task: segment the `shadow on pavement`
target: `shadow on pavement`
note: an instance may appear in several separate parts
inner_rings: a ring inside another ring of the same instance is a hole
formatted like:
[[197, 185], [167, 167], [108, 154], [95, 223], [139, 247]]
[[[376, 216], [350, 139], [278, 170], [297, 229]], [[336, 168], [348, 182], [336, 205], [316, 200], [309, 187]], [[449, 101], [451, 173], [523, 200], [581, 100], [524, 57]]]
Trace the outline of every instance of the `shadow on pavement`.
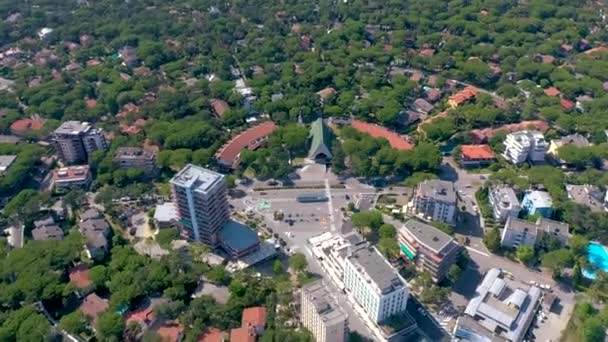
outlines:
[[471, 299], [475, 295], [475, 291], [483, 276], [480, 272], [477, 264], [472, 260], [470, 260], [468, 266], [463, 272], [459, 280], [454, 284], [453, 288], [453, 292], [457, 293], [467, 299]]
[[456, 182], [459, 178], [458, 172], [455, 170], [453, 166], [448, 163], [442, 163], [440, 167], [440, 171], [439, 178], [442, 180], [451, 181]]

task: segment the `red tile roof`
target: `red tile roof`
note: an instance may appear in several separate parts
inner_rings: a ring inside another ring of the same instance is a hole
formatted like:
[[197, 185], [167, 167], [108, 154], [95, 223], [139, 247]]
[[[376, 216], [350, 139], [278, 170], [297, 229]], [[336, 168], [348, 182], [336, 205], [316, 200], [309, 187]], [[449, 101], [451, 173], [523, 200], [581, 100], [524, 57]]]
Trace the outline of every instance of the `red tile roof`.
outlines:
[[273, 121], [268, 121], [250, 128], [236, 136], [218, 150], [215, 157], [225, 164], [230, 165], [233, 167], [237, 167], [238, 163], [238, 157], [241, 151], [246, 148], [253, 149], [258, 148], [261, 144], [277, 127]]
[[258, 327], [263, 328], [266, 324], [266, 308], [261, 306], [257, 307], [252, 307], [244, 309], [242, 313], [242, 327]]
[[99, 315], [108, 309], [109, 307], [108, 301], [99, 297], [96, 293], [91, 293], [86, 297], [80, 307], [80, 309], [84, 315], [89, 317], [93, 320], [94, 325]]
[[569, 100], [565, 99], [560, 99], [560, 103], [561, 107], [565, 110], [569, 110], [575, 107], [575, 103]]
[[33, 130], [39, 130], [43, 127], [44, 123], [41, 119], [36, 119], [24, 118], [16, 121], [11, 124], [10, 129], [12, 133], [16, 135], [23, 134], [27, 133]]
[[179, 323], [173, 322], [167, 322], [157, 329], [157, 334], [161, 336], [162, 340], [165, 342], [175, 342], [180, 341], [183, 336], [184, 327]]
[[494, 159], [495, 156], [489, 145], [461, 145], [461, 151], [463, 158], [468, 160], [483, 159]]
[[220, 99], [211, 99], [210, 101], [210, 105], [217, 116], [222, 117], [225, 112], [230, 109], [229, 104], [224, 101]]
[[549, 126], [546, 122], [539, 120], [533, 120], [531, 121], [523, 121], [519, 123], [509, 124], [493, 128], [492, 127], [481, 129], [475, 129], [470, 132], [471, 136], [473, 142], [478, 143], [483, 143], [494, 136], [497, 132], [502, 131], [510, 133], [526, 129], [532, 127], [537, 130], [544, 131], [548, 130]]
[[230, 333], [230, 342], [254, 342], [256, 341], [256, 337], [254, 329], [250, 328], [242, 327], [240, 328], [232, 329]]
[[91, 108], [95, 107], [97, 103], [98, 102], [94, 99], [87, 99], [86, 102], [86, 107], [90, 109]]
[[478, 91], [478, 89], [472, 86], [467, 86], [467, 87], [453, 95], [449, 97], [449, 101], [453, 101], [456, 106], [460, 105], [472, 99], [477, 95]]
[[373, 137], [378, 138], [384, 138], [388, 140], [390, 145], [395, 149], [402, 150], [406, 150], [411, 149], [415, 146], [409, 142], [409, 141], [398, 134], [384, 127], [374, 124], [369, 123], [355, 119], [352, 121], [351, 126], [361, 133], [369, 134]]
[[337, 91], [333, 88], [331, 87], [327, 87], [317, 92], [316, 94], [322, 98], [320, 99], [326, 99], [336, 94]]
[[544, 90], [545, 95], [552, 97], [559, 96], [561, 93], [558, 89], [554, 87], [551, 87]]
[[435, 53], [435, 49], [429, 48], [424, 48], [420, 50], [419, 55], [419, 56], [426, 57], [430, 57], [434, 55]]
[[125, 316], [127, 324], [131, 322], [143, 323], [147, 325], [155, 320], [156, 316], [154, 312], [154, 307], [150, 305], [148, 307], [133, 311], [130, 312]]
[[223, 332], [216, 328], [211, 328], [197, 338], [197, 342], [222, 342], [223, 340]]
[[70, 270], [69, 274], [69, 278], [71, 283], [78, 288], [85, 288], [89, 287], [92, 283], [89, 277], [89, 271], [87, 265], [78, 265]]

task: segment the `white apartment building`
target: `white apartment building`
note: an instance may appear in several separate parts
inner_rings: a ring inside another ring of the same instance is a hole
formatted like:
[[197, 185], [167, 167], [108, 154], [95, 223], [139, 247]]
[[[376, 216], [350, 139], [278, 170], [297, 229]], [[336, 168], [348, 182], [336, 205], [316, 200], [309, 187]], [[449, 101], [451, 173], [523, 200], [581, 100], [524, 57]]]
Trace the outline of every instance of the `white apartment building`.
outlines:
[[504, 142], [505, 150], [503, 156], [513, 164], [520, 164], [526, 161], [535, 162], [540, 162], [545, 160], [545, 155], [548, 149], [549, 145], [545, 140], [543, 134], [537, 131], [527, 131], [525, 130], [508, 134]]
[[204, 243], [213, 247], [219, 246], [219, 232], [229, 219], [229, 206], [226, 197], [226, 187], [224, 176], [220, 174], [207, 169], [189, 164], [171, 179], [172, 192], [179, 219], [179, 223], [188, 229], [191, 236], [195, 241]]
[[316, 342], [344, 342], [347, 335], [348, 335], [347, 314], [339, 308], [335, 300], [327, 289], [327, 285], [322, 281], [317, 281], [303, 287], [301, 293], [301, 322], [313, 335]]
[[492, 186], [489, 190], [488, 199], [493, 211], [495, 219], [499, 222], [505, 222], [508, 217], [512, 217], [517, 218], [521, 209], [520, 203], [513, 189], [506, 186]]
[[454, 224], [454, 216], [456, 209], [456, 193], [454, 189], [454, 183], [440, 180], [428, 180], [419, 184], [413, 200], [413, 208], [416, 214], [421, 218], [425, 220], [432, 220], [450, 224]]
[[344, 273], [344, 281], [346, 288], [363, 308], [370, 319], [376, 323], [382, 323], [388, 318], [394, 315], [405, 311], [409, 294], [409, 291], [404, 280], [399, 276], [397, 271], [385, 260], [375, 248], [371, 247], [365, 247], [352, 252], [346, 259]]

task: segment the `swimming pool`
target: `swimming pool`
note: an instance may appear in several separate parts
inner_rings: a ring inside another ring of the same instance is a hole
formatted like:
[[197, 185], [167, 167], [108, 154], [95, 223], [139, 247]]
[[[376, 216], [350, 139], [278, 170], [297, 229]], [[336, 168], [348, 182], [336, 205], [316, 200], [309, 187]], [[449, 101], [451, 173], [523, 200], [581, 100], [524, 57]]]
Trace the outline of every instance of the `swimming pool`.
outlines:
[[[590, 242], [587, 248], [588, 259], [589, 263], [595, 266], [599, 269], [605, 272], [608, 272], [608, 252], [604, 246], [596, 242]], [[591, 270], [585, 268], [582, 272], [584, 277], [592, 280], [596, 278], [596, 274]]]

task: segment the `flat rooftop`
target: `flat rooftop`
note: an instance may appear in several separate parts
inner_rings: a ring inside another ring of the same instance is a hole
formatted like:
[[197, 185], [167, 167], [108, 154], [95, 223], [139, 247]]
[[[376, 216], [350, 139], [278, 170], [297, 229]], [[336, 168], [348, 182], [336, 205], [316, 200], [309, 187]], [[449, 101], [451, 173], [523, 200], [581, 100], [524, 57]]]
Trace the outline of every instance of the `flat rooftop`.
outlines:
[[71, 134], [76, 135], [88, 131], [91, 127], [90, 123], [86, 122], [76, 121], [66, 121], [61, 124], [55, 131], [56, 134], [60, 134], [69, 135]]
[[401, 287], [405, 286], [404, 281], [399, 277], [397, 272], [372, 246], [368, 248], [363, 248], [353, 251], [352, 255], [347, 258], [349, 260], [370, 278], [378, 287], [383, 294], [390, 293]]
[[326, 323], [335, 322], [346, 321], [348, 317], [337, 304], [328, 289], [326, 284], [322, 280], [307, 285], [302, 288], [303, 293], [311, 302], [315, 308], [316, 311]]
[[412, 234], [418, 241], [437, 253], [439, 253], [454, 240], [452, 237], [438, 229], [430, 225], [411, 219], [404, 224], [403, 228]]
[[170, 183], [180, 187], [190, 188], [194, 188], [194, 190], [205, 193], [211, 189], [216, 183], [221, 181], [224, 177], [222, 174], [215, 172], [199, 166], [188, 164], [171, 179]]
[[476, 295], [470, 301], [465, 310], [465, 314], [473, 318], [482, 317], [483, 319], [477, 321], [481, 326], [491, 332], [502, 331], [501, 336], [511, 341], [521, 341], [524, 335], [531, 323], [535, 311], [539, 304], [541, 295], [541, 290], [535, 286], [531, 286], [526, 289], [517, 287], [518, 283], [512, 283], [503, 277], [501, 269], [493, 268], [488, 271], [481, 283], [476, 290]]
[[219, 234], [222, 244], [234, 250], [239, 252], [247, 249], [254, 245], [260, 243], [256, 234], [251, 228], [246, 225], [236, 221], [230, 220], [223, 226]]
[[425, 197], [432, 198], [438, 201], [454, 203], [456, 202], [456, 193], [454, 189], [454, 185], [452, 182], [440, 180], [427, 180], [419, 184], [417, 194]]
[[4, 171], [15, 161], [16, 157], [16, 155], [0, 155], [0, 171]]

